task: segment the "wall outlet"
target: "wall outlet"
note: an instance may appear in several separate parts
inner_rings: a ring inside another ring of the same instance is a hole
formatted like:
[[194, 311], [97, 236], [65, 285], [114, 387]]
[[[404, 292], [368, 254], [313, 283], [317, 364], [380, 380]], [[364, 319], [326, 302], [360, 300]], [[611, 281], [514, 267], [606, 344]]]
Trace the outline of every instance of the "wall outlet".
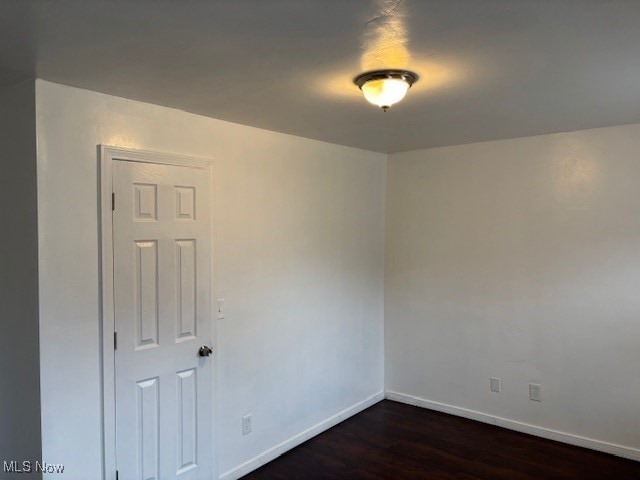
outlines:
[[541, 385], [539, 384], [530, 383], [529, 386], [529, 390], [530, 400], [540, 402], [542, 401], [541, 396]]
[[501, 379], [496, 377], [491, 377], [490, 380], [490, 390], [497, 393], [501, 392]]
[[248, 435], [252, 430], [252, 414], [248, 414], [242, 417], [242, 431], [243, 435]]

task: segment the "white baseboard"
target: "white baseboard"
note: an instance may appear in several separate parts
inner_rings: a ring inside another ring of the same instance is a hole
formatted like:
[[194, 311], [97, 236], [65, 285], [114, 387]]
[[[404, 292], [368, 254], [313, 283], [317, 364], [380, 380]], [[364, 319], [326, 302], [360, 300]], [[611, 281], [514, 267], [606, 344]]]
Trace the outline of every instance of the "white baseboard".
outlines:
[[491, 415], [476, 411], [428, 400], [414, 396], [386, 390], [385, 397], [390, 400], [462, 417], [532, 435], [569, 444], [611, 454], [640, 462], [640, 450], [635, 448], [610, 443], [554, 430], [549, 429]]
[[331, 428], [339, 423], [377, 403], [385, 398], [385, 393], [381, 391], [325, 420], [306, 430], [273, 447], [239, 466], [220, 475], [220, 480], [236, 480], [278, 457], [284, 453], [319, 434]]

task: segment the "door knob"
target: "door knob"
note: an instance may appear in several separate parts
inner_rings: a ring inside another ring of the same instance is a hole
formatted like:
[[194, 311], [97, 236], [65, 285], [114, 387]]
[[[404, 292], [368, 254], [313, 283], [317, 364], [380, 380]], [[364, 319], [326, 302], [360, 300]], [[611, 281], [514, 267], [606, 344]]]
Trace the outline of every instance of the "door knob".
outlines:
[[198, 355], [201, 357], [206, 357], [210, 356], [213, 352], [213, 350], [209, 347], [205, 345], [204, 345], [200, 347], [198, 351]]

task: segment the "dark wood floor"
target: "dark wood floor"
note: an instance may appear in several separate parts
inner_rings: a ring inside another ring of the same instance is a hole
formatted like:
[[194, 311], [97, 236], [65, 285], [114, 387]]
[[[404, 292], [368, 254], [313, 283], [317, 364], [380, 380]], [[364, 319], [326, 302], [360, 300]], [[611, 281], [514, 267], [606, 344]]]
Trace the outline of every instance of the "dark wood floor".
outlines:
[[385, 400], [294, 449], [242, 479], [249, 480], [382, 479], [534, 480], [566, 479], [585, 480], [640, 480], [640, 463], [519, 433], [461, 418]]

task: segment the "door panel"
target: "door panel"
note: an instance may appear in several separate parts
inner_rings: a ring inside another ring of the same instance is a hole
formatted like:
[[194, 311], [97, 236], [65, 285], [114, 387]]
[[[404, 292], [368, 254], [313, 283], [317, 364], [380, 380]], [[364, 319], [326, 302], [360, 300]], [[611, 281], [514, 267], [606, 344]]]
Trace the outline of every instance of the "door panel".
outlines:
[[136, 332], [137, 336], [136, 349], [140, 349], [158, 346], [159, 317], [158, 306], [158, 248], [157, 241], [134, 241], [135, 247], [134, 297]]
[[197, 456], [196, 452], [197, 448], [197, 369], [191, 369], [177, 373], [178, 386], [178, 396], [179, 402], [177, 414], [178, 416], [178, 452], [177, 471], [182, 472], [196, 465]]
[[212, 358], [198, 356], [199, 346], [212, 343], [211, 261], [211, 188], [209, 171], [204, 169], [136, 162], [113, 161], [113, 183], [116, 205], [113, 215], [114, 275], [114, 308], [118, 347], [115, 354], [116, 396], [116, 446], [117, 466], [120, 480], [197, 480], [213, 478], [212, 423]]
[[197, 275], [196, 274], [196, 241], [193, 239], [190, 240], [177, 240], [175, 243], [175, 250], [177, 265], [176, 272], [177, 278], [176, 278], [178, 309], [176, 332], [177, 332], [176, 341], [187, 341], [197, 337], [197, 319], [196, 296]]
[[159, 431], [159, 379], [157, 377], [150, 379], [136, 382], [136, 415], [139, 423], [136, 425], [137, 437], [138, 457], [140, 461], [138, 466], [139, 470], [138, 478], [149, 479], [155, 479], [159, 478], [159, 448], [160, 444]]

